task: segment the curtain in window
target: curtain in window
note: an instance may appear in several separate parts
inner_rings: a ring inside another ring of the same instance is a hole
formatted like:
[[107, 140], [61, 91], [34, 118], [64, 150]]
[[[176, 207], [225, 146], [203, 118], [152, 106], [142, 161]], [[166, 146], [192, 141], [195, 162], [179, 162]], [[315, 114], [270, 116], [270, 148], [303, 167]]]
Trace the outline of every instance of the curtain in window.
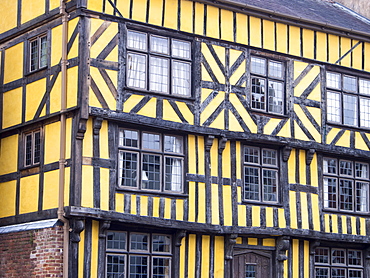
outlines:
[[146, 56], [137, 54], [129, 53], [127, 57], [128, 57], [127, 61], [128, 69], [127, 76], [127, 80], [128, 86], [132, 87], [141, 88], [145, 88], [146, 86]]
[[[166, 182], [165, 189], [178, 192], [182, 191], [182, 159], [173, 157], [166, 157]], [[180, 140], [176, 137], [172, 136], [166, 136], [165, 151], [175, 153], [180, 153], [182, 145]]]

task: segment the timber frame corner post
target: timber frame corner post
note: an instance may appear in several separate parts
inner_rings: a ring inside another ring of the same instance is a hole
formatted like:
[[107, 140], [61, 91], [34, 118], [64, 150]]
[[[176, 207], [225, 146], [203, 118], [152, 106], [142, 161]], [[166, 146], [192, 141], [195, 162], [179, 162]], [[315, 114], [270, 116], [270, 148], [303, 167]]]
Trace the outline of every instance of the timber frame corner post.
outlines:
[[286, 236], [281, 236], [283, 237], [279, 237], [276, 241], [276, 269], [277, 269], [276, 273], [276, 277], [279, 278], [283, 278], [284, 276], [284, 261], [288, 260], [287, 252], [290, 248], [291, 243], [290, 242], [290, 237]]
[[229, 234], [225, 236], [225, 277], [228, 277], [226, 278], [232, 277], [233, 262], [234, 252], [234, 247], [236, 244], [238, 234]]
[[315, 275], [315, 266], [314, 268], [315, 262], [315, 254], [316, 248], [320, 246], [321, 243], [320, 240], [314, 240], [310, 242], [309, 252], [310, 256], [310, 277], [314, 277]]

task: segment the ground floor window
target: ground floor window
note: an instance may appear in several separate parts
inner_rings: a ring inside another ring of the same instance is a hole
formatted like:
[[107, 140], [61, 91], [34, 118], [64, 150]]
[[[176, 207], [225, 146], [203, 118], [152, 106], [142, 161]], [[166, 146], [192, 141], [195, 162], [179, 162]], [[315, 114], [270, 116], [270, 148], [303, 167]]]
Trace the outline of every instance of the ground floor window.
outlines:
[[172, 247], [172, 240], [170, 235], [153, 233], [124, 232], [118, 231], [108, 231], [107, 236], [107, 255], [106, 260], [107, 278], [144, 278], [148, 277], [155, 278], [171, 278]]
[[321, 247], [315, 249], [315, 278], [363, 278], [363, 255], [361, 250], [350, 249], [334, 248], [327, 248]]
[[272, 272], [272, 266], [271, 253], [267, 251], [246, 250], [240, 253], [239, 252], [234, 255], [233, 264], [233, 278], [271, 278]]

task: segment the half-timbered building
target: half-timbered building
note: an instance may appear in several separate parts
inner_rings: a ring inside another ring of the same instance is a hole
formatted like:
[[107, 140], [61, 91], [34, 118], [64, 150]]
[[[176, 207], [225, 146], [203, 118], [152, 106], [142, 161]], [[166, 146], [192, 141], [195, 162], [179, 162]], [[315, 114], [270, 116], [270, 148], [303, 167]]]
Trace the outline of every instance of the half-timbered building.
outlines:
[[242, 278], [363, 278], [370, 277], [370, 205], [369, 201], [370, 115], [370, 21], [332, 1], [303, 0], [33, 0], [1, 0], [0, 16], [0, 277], [61, 277], [65, 277]]

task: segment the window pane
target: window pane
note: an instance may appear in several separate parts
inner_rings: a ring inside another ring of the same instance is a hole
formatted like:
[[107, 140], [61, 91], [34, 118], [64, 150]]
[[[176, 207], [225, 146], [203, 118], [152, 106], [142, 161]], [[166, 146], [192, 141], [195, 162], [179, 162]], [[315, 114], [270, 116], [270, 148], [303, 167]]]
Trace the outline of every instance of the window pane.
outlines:
[[148, 258], [145, 256], [130, 256], [130, 278], [145, 278], [149, 277], [148, 270]]
[[182, 139], [181, 137], [165, 135], [164, 138], [164, 151], [167, 152], [173, 153], [177, 153], [181, 154], [183, 151]]
[[183, 96], [190, 96], [190, 88], [191, 84], [190, 69], [191, 68], [189, 63], [186, 63], [177, 61], [173, 61], [172, 76], [172, 94]]
[[244, 149], [244, 159], [246, 163], [250, 163], [259, 164], [259, 150], [258, 148], [246, 147]]
[[263, 149], [262, 152], [262, 164], [264, 165], [268, 165], [277, 166], [277, 151], [275, 150], [267, 149]]
[[32, 164], [32, 134], [29, 134], [25, 136], [25, 165], [27, 166]]
[[362, 94], [366, 95], [370, 95], [370, 80], [368, 80], [360, 79], [359, 82], [359, 93]]
[[177, 40], [172, 40], [172, 56], [180, 58], [189, 59], [191, 58], [191, 49], [190, 44], [191, 43]]
[[142, 140], [143, 148], [146, 149], [156, 150], [160, 150], [160, 135], [158, 134], [146, 133], [144, 132], [142, 136], [143, 137]]
[[34, 135], [34, 162], [32, 163], [36, 164], [40, 163], [41, 151], [41, 140], [40, 136], [41, 136], [40, 132], [35, 132]]
[[142, 188], [146, 189], [159, 190], [160, 190], [160, 165], [161, 165], [160, 161], [160, 157], [161, 156], [157, 155], [144, 154], [143, 156], [142, 169]]
[[118, 232], [108, 231], [107, 234], [107, 249], [117, 249], [126, 250], [126, 233], [124, 232]]
[[38, 62], [39, 58], [38, 53], [38, 41], [37, 39], [31, 42], [30, 43], [30, 70], [33, 71], [38, 69]]
[[316, 248], [315, 251], [315, 263], [328, 264], [329, 262], [329, 249], [325, 248]]
[[182, 159], [179, 158], [167, 157], [165, 159], [165, 190], [181, 192], [182, 190]]
[[368, 168], [368, 164], [364, 163], [356, 162], [355, 165], [355, 172], [356, 177], [361, 178], [368, 179], [369, 177]]
[[330, 278], [346, 278], [346, 270], [344, 269], [336, 268], [332, 268], [331, 274], [332, 272], [332, 277]]
[[339, 185], [339, 201], [340, 209], [345, 210], [353, 210], [353, 182], [350, 180], [345, 180], [341, 179]]
[[127, 58], [127, 86], [137, 88], [141, 88], [145, 89], [146, 85], [146, 55], [142, 55], [138, 54], [128, 53]]
[[327, 77], [326, 81], [327, 83], [327, 87], [333, 88], [336, 89], [341, 89], [341, 75], [336, 73], [327, 72]]
[[353, 175], [352, 168], [352, 163], [351, 161], [347, 161], [341, 160], [339, 163], [340, 176], [341, 175], [351, 176]]
[[154, 57], [150, 57], [150, 90], [158, 92], [168, 93], [168, 87], [169, 83], [168, 79], [169, 73], [169, 60], [167, 59], [160, 58]]
[[283, 112], [283, 102], [284, 98], [283, 93], [283, 83], [279, 82], [271, 81], [269, 81], [268, 94], [268, 104], [269, 106], [268, 111], [270, 112], [282, 114]]
[[332, 264], [346, 264], [345, 253], [346, 253], [345, 250], [341, 249], [332, 249]]
[[260, 78], [252, 78], [252, 101], [251, 99], [252, 104], [252, 108], [260, 110], [265, 110], [265, 85], [265, 80]]
[[170, 253], [171, 251], [171, 237], [167, 235], [153, 235], [152, 251], [155, 252], [159, 252]]
[[369, 188], [369, 184], [364, 182], [356, 182], [356, 211], [365, 212], [369, 211], [368, 210], [368, 204]]
[[169, 278], [170, 276], [170, 259], [168, 258], [157, 257], [153, 257], [153, 278]]
[[125, 256], [123, 255], [108, 255], [107, 258], [107, 278], [114, 278], [125, 277]]
[[343, 89], [346, 91], [357, 92], [357, 81], [355, 77], [345, 76], [343, 78]]
[[150, 43], [151, 51], [154, 52], [164, 54], [169, 54], [169, 42], [168, 38], [153, 36], [151, 36], [151, 45]]
[[276, 202], [277, 200], [277, 171], [275, 170], [271, 170], [263, 169], [263, 201]]
[[120, 178], [121, 180], [120, 185], [123, 186], [137, 187], [137, 180], [138, 158], [138, 153], [124, 152], [120, 151]]
[[339, 93], [331, 92], [327, 92], [327, 113], [328, 121], [340, 123], [341, 121], [341, 112], [340, 95]]
[[133, 250], [138, 250], [149, 251], [148, 246], [149, 242], [148, 241], [148, 235], [146, 234], [139, 234], [133, 233], [131, 234], [130, 243], [130, 249]]
[[369, 128], [370, 126], [370, 99], [366, 98], [360, 98], [360, 126], [363, 127]]
[[329, 208], [337, 208], [337, 179], [333, 178], [324, 178], [323, 183], [324, 181], [324, 207]]
[[329, 278], [329, 269], [327, 268], [316, 268], [315, 271], [315, 278]]
[[362, 264], [362, 252], [358, 250], [348, 250], [348, 265], [352, 265], [361, 266]]
[[269, 63], [269, 76], [281, 79], [283, 78], [283, 67], [282, 63], [271, 61]]
[[257, 168], [245, 167], [244, 170], [244, 189], [245, 199], [248, 200], [260, 200], [259, 193], [259, 169]]
[[41, 43], [40, 50], [40, 68], [46, 67], [47, 65], [47, 38], [48, 37], [44, 36], [40, 38]]
[[145, 51], [147, 50], [147, 36], [145, 33], [141, 33], [133, 31], [128, 31], [127, 46], [129, 48]]
[[324, 158], [323, 162], [324, 166], [324, 173], [327, 174], [336, 174], [337, 172], [337, 170], [336, 159]]
[[246, 270], [245, 277], [248, 278], [256, 278], [256, 265], [248, 264], [246, 264], [245, 268]]
[[346, 95], [346, 93], [343, 97], [343, 114], [344, 112], [343, 119], [343, 123], [349, 125], [358, 125], [357, 120], [357, 97], [350, 95]]
[[138, 146], [138, 133], [137, 131], [129, 130], [120, 130], [119, 137], [120, 135], [119, 142], [120, 146], [131, 147], [137, 148]]
[[262, 75], [266, 75], [266, 60], [261, 58], [253, 57], [251, 57], [251, 72], [253, 73]]
[[361, 270], [356, 270], [350, 269], [349, 272], [349, 276], [347, 277], [352, 278], [362, 278], [363, 276], [362, 277], [363, 271]]

